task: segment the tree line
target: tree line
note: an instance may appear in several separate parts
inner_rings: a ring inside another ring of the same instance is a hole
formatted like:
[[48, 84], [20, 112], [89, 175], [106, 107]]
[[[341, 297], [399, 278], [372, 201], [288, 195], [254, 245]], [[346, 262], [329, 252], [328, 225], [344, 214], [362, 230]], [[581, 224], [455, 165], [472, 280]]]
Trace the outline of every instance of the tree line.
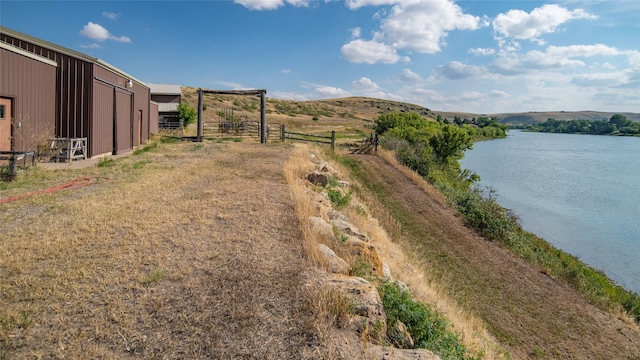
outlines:
[[558, 120], [550, 118], [545, 122], [525, 127], [526, 131], [538, 132], [557, 133], [587, 134], [598, 135], [611, 135], [634, 136], [640, 136], [640, 122], [634, 122], [628, 119], [625, 115], [619, 114], [614, 114], [610, 119], [594, 120], [579, 119], [566, 121], [562, 120]]

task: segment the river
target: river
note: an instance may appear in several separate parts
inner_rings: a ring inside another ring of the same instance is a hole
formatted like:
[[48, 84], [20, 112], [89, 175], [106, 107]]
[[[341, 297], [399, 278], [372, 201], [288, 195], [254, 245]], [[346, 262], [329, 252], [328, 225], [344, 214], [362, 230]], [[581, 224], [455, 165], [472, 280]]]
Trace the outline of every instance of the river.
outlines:
[[511, 210], [520, 218], [523, 228], [543, 238], [553, 245], [577, 257], [594, 268], [602, 270], [612, 279], [626, 288], [640, 294], [640, 138], [586, 135], [537, 133], [510, 130], [507, 138], [475, 143], [472, 150], [466, 152], [461, 167], [475, 172], [482, 178], [478, 186], [495, 190], [498, 203]]

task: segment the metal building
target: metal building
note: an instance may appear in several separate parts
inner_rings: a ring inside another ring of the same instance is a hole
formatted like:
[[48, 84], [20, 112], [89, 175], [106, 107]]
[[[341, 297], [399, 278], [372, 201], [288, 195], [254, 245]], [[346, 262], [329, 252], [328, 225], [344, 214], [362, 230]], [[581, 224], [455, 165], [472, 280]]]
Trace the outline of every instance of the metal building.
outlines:
[[27, 151], [36, 150], [39, 144], [55, 137], [56, 81], [56, 70], [57, 64], [53, 61], [4, 43], [0, 42], [0, 151]]
[[174, 124], [180, 124], [181, 121], [179, 117], [178, 106], [181, 102], [182, 94], [181, 85], [157, 84], [146, 83], [150, 88], [151, 100], [158, 103], [158, 122], [160, 128], [174, 128]]
[[[36, 120], [34, 115], [36, 110], [35, 106], [19, 109], [19, 105], [29, 101], [28, 97], [37, 90], [32, 82], [19, 80], [15, 82], [12, 89], [0, 89], [1, 98], [11, 99], [15, 104], [13, 119], [15, 123], [19, 122], [19, 115], [23, 114], [23, 127], [36, 121], [39, 125], [44, 122], [53, 121], [52, 126], [56, 138], [87, 138], [87, 156], [92, 157], [103, 155], [125, 153], [149, 139], [151, 125], [150, 120], [151, 105], [149, 86], [102, 60], [94, 58], [76, 51], [2, 27], [0, 27], [0, 42], [4, 47], [18, 48], [37, 57], [50, 60], [50, 64], [55, 70], [55, 87], [41, 91], [51, 91], [54, 98], [53, 118], [49, 115]], [[6, 62], [3, 54], [2, 63], [1, 83], [11, 76], [25, 79], [29, 77], [27, 63], [33, 63], [32, 59], [25, 58]], [[34, 150], [25, 148], [18, 148], [18, 142], [13, 143], [14, 150]], [[39, 87], [41, 79], [36, 80]]]

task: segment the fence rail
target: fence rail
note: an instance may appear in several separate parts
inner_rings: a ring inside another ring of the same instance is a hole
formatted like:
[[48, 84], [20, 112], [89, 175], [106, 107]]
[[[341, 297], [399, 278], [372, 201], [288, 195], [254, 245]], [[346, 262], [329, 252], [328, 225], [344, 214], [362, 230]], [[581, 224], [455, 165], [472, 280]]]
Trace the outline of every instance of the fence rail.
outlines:
[[35, 163], [36, 155], [35, 151], [24, 152], [8, 151], [0, 151], [0, 168], [4, 166], [3, 164], [6, 163], [6, 172], [0, 169], [0, 177], [5, 178], [9, 181], [11, 181], [15, 178], [17, 171], [19, 167], [25, 168], [29, 165], [33, 166]]
[[331, 149], [335, 151], [335, 142], [336, 136], [335, 131], [331, 131], [331, 136], [329, 136], [291, 132], [286, 131], [285, 125], [281, 125], [281, 141], [283, 142], [287, 140], [311, 142], [331, 145]]

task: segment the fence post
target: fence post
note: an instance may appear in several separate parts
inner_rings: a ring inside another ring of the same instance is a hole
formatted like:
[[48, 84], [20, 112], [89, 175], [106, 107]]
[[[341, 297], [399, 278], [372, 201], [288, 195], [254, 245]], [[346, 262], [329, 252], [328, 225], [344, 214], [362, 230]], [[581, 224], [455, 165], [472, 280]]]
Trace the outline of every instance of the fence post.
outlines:
[[285, 142], [285, 135], [286, 137], [285, 129], [285, 125], [283, 124], [282, 123], [280, 127], [281, 133], [281, 141], [284, 142]]
[[331, 148], [333, 152], [335, 149], [335, 137], [336, 139], [335, 131], [332, 131], [331, 134]]
[[[202, 142], [203, 140], [203, 94], [202, 89], [198, 88], [198, 105], [197, 126], [197, 142]], [[183, 136], [183, 128], [181, 124], [181, 132]]]

